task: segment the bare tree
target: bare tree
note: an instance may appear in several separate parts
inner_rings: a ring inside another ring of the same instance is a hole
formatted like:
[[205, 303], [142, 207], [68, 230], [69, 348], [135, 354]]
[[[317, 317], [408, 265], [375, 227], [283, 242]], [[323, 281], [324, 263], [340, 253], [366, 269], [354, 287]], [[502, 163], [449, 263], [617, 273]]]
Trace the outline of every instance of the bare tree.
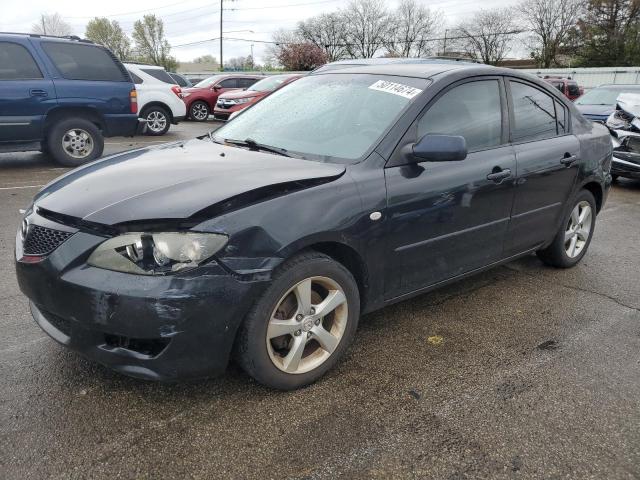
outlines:
[[389, 16], [384, 4], [381, 0], [352, 0], [347, 9], [342, 12], [346, 21], [346, 31], [347, 51], [350, 57], [367, 58], [372, 58], [380, 49], [383, 45], [386, 37], [388, 27], [387, 24]]
[[71, 35], [72, 31], [71, 26], [57, 13], [52, 14], [42, 14], [38, 22], [32, 25], [32, 33], [43, 35], [64, 36]]
[[298, 33], [304, 40], [317, 46], [325, 52], [328, 61], [334, 61], [339, 60], [347, 56], [346, 39], [346, 21], [340, 11], [327, 14], [322, 14], [298, 23]]
[[440, 26], [443, 22], [443, 15], [438, 11], [433, 11], [414, 0], [401, 0], [396, 10], [390, 17], [388, 29], [384, 44], [388, 51], [388, 55], [404, 57], [419, 57], [423, 55], [431, 54], [435, 45], [427, 40], [436, 36]]
[[548, 68], [557, 63], [557, 58], [562, 46], [568, 39], [572, 30], [576, 25], [584, 9], [584, 0], [523, 0], [518, 6], [518, 10], [528, 28], [532, 33], [529, 39], [529, 45], [532, 49], [534, 58], [536, 58], [542, 68]]
[[481, 10], [474, 14], [470, 20], [460, 24], [456, 30], [460, 38], [458, 40], [465, 52], [472, 58], [488, 64], [496, 64], [505, 58], [510, 49], [514, 32], [517, 33], [511, 9], [506, 8], [488, 10]]
[[166, 70], [173, 71], [177, 68], [178, 63], [176, 59], [170, 55], [170, 46], [164, 34], [164, 24], [162, 20], [154, 15], [144, 15], [143, 20], [139, 20], [134, 23], [134, 29], [132, 35], [135, 42], [135, 52], [141, 61], [149, 62], [155, 65], [163, 66]]

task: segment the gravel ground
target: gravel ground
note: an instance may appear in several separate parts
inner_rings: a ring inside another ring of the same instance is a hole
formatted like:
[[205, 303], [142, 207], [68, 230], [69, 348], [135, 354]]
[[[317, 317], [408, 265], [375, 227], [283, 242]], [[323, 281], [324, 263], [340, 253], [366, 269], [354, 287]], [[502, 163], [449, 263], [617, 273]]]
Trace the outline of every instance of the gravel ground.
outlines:
[[[258, 386], [232, 365], [223, 378], [168, 385], [129, 379], [92, 363], [54, 343], [35, 325], [16, 283], [13, 264], [13, 241], [20, 217], [18, 211], [43, 184], [64, 172], [41, 154], [1, 154], [0, 159], [0, 386], [0, 478], [223, 478], [227, 479], [314, 478], [544, 478], [605, 479], [640, 478], [640, 262], [637, 245], [640, 240], [640, 182], [622, 181], [614, 187], [600, 217], [588, 255], [578, 267], [564, 271], [547, 268], [531, 256], [442, 289], [365, 316], [348, 358], [322, 381], [298, 392], [280, 393]], [[192, 137], [217, 125], [183, 123], [162, 138], [107, 139], [106, 154], [147, 143]]]

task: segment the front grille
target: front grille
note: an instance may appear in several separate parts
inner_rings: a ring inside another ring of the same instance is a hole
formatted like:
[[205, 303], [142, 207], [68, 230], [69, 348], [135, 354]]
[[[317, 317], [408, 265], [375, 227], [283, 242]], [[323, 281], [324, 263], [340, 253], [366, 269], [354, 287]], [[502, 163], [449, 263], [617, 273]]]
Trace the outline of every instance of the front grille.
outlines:
[[29, 225], [24, 242], [23, 249], [24, 255], [31, 255], [42, 256], [50, 254], [72, 235], [73, 233], [51, 229], [35, 225]]

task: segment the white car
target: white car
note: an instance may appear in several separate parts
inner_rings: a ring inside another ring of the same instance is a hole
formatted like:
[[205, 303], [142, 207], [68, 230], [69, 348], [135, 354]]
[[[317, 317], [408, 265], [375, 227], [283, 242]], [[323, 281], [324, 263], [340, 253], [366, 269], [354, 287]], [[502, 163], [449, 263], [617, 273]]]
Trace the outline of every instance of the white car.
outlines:
[[184, 102], [181, 87], [177, 85], [175, 81], [162, 67], [142, 64], [124, 63], [136, 86], [139, 117], [146, 123], [143, 132], [149, 135], [164, 135], [169, 129], [171, 124], [176, 124], [186, 117], [186, 106]]

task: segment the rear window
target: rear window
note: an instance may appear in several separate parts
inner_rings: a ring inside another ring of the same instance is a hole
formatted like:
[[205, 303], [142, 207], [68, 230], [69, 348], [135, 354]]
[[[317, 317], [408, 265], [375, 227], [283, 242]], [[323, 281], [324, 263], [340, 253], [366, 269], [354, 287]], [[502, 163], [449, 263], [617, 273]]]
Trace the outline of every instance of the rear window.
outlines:
[[241, 78], [238, 80], [238, 84], [240, 88], [246, 88], [250, 87], [256, 83], [259, 79], [257, 78]]
[[43, 78], [42, 74], [29, 51], [21, 45], [10, 42], [0, 42], [0, 80], [13, 80], [36, 79]]
[[141, 68], [141, 71], [164, 83], [172, 84], [176, 84], [176, 81], [165, 71], [161, 69]]
[[126, 74], [119, 66], [109, 52], [100, 47], [77, 43], [49, 42], [42, 42], [42, 47], [64, 78], [74, 80], [109, 81], [129, 81]]

